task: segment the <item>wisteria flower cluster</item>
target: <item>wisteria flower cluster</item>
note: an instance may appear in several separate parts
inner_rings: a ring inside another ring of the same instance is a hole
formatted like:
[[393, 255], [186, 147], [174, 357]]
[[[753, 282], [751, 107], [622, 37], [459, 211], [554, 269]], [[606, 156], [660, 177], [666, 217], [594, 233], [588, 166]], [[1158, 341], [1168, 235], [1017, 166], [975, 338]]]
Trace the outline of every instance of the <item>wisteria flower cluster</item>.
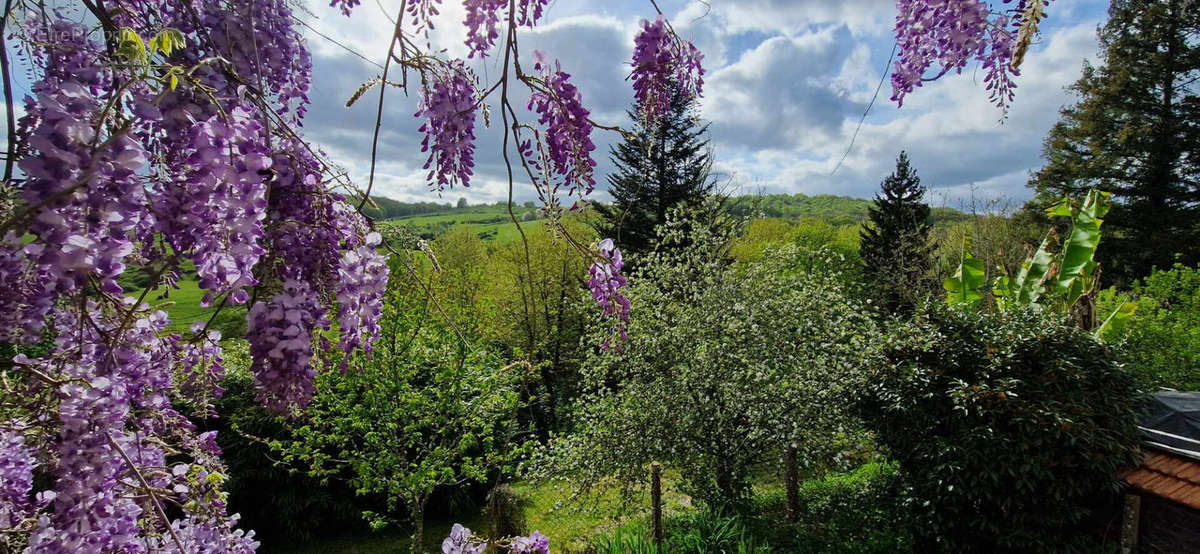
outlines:
[[252, 366], [262, 402], [268, 407], [284, 413], [291, 408], [305, 406], [312, 399], [315, 370], [311, 360], [314, 354], [313, 329], [328, 329], [325, 311], [316, 294], [305, 281], [289, 280], [283, 285], [283, 290], [268, 301], [255, 303], [249, 310], [248, 338], [253, 359]]
[[654, 22], [642, 21], [642, 29], [636, 37], [631, 76], [640, 117], [647, 121], [653, 121], [666, 112], [669, 105], [673, 87], [676, 87], [686, 95], [697, 97], [702, 95], [704, 70], [702, 65], [703, 55], [694, 45], [677, 37], [668, 27], [664, 18], [660, 15]]
[[[327, 186], [328, 168], [299, 133], [311, 79], [311, 60], [287, 0], [181, 2], [137, 0], [95, 19], [107, 36], [135, 37], [132, 56], [126, 44], [112, 53], [93, 28], [66, 20], [58, 11], [29, 9], [13, 19], [25, 22], [12, 38], [22, 42], [34, 76], [12, 152], [19, 153], [21, 205], [7, 208], [0, 222], [0, 342], [20, 345], [54, 337], [47, 353], [10, 359], [19, 406], [6, 405], [0, 435], [0, 523], [8, 545], [26, 544], [30, 553], [252, 552], [258, 545], [251, 534], [236, 529], [237, 516], [226, 516], [221, 463], [214, 433], [198, 433], [180, 409], [211, 416], [224, 371], [219, 334], [198, 323], [189, 334], [169, 333], [167, 315], [127, 296], [118, 280], [134, 265], [151, 276], [150, 288], [170, 287], [187, 259], [193, 261], [206, 304], [247, 303], [255, 295], [249, 325], [259, 396], [279, 411], [304, 404], [311, 395], [315, 356], [329, 346], [327, 312], [335, 305], [342, 349], [368, 348], [379, 335], [378, 318], [388, 270], [364, 219]], [[183, 47], [142, 51], [166, 29], [183, 38]]]
[[[500, 35], [501, 19], [506, 16], [505, 11], [509, 4], [509, 0], [463, 0], [467, 15], [464, 24], [467, 29], [466, 45], [469, 49], [468, 57], [480, 56], [485, 57]], [[515, 25], [533, 27], [543, 15], [549, 0], [517, 0], [513, 17]]]
[[[487, 550], [488, 542], [472, 535], [472, 531], [460, 524], [456, 523], [452, 526], [450, 534], [442, 541], [442, 554], [481, 554]], [[531, 535], [527, 536], [512, 537], [495, 542], [497, 547], [505, 549], [514, 554], [549, 554], [549, 539], [538, 531], [534, 531]]]
[[20, 425], [15, 422], [8, 422], [0, 427], [0, 532], [17, 526], [30, 515], [33, 506], [28, 495], [33, 483], [33, 471], [37, 464], [31, 452], [26, 446], [25, 439]]
[[427, 179], [436, 183], [436, 188], [440, 191], [458, 184], [468, 187], [473, 173], [475, 140], [474, 128], [478, 105], [473, 77], [460, 59], [450, 63], [434, 77], [434, 81], [424, 93], [416, 116], [426, 120], [419, 129], [426, 135], [421, 144], [422, 152], [428, 152], [429, 156], [424, 166], [429, 172]]
[[610, 331], [610, 337], [603, 341], [601, 348], [606, 350], [613, 346], [610, 342], [612, 332], [615, 330], [622, 342], [627, 340], [625, 327], [629, 320], [628, 314], [631, 302], [623, 295], [620, 289], [627, 285], [627, 278], [620, 273], [624, 265], [621, 251], [616, 247], [611, 239], [604, 239], [595, 246], [603, 261], [594, 261], [589, 270], [590, 279], [587, 284], [594, 298], [602, 308], [602, 316], [615, 319], [614, 329]]
[[552, 170], [565, 179], [572, 191], [578, 188], [586, 195], [591, 193], [595, 184], [593, 172], [596, 163], [590, 154], [596, 149], [591, 137], [593, 126], [589, 119], [590, 112], [583, 106], [582, 97], [576, 86], [569, 82], [570, 75], [562, 71], [560, 64], [556, 61], [552, 67], [548, 62], [544, 52], [534, 51], [534, 69], [539, 72], [546, 89], [533, 91], [527, 108], [539, 114], [539, 122], [545, 129], [544, 142]]
[[[1016, 86], [1014, 78], [1019, 75], [1018, 37], [1026, 47], [1041, 18], [1046, 0], [1019, 0], [1010, 10], [993, 13], [985, 0], [897, 0], [898, 13], [895, 28], [898, 58], [894, 65], [891, 77], [893, 89], [892, 100], [902, 106], [905, 96], [926, 81], [934, 80], [950, 72], [961, 73], [970, 61], [978, 61], [985, 70], [985, 83], [991, 100], [1001, 108], [1006, 108], [1012, 100]], [[941, 67], [930, 76], [930, 70], [936, 65]]]

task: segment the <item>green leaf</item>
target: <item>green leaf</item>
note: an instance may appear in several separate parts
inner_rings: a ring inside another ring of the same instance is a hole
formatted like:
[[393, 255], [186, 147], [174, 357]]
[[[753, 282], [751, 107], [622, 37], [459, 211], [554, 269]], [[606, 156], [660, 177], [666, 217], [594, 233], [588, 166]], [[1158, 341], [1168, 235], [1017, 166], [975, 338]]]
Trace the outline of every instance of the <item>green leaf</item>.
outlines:
[[177, 88], [179, 80], [176, 73], [173, 72], [168, 75], [168, 83], [169, 89], [173, 91]]
[[947, 293], [947, 302], [952, 306], [978, 307], [983, 299], [983, 294], [982, 290], [985, 283], [985, 270], [983, 261], [972, 256], [969, 251], [971, 244], [969, 238], [965, 237], [963, 242], [962, 257], [958, 268], [955, 274], [944, 281], [943, 285]]
[[1073, 304], [1090, 286], [1089, 278], [1094, 274], [1096, 266], [1094, 256], [1098, 248], [1101, 236], [1100, 227], [1110, 206], [1108, 194], [1094, 189], [1087, 194], [1080, 209], [1074, 213], [1071, 230], [1064, 244], [1058, 273], [1053, 285], [1055, 295], [1063, 299], [1067, 307]]
[[1014, 283], [1015, 295], [1015, 300], [1018, 304], [1025, 305], [1036, 303], [1045, 291], [1045, 282], [1053, 263], [1053, 258], [1051, 251], [1054, 241], [1054, 235], [1048, 233], [1035, 253], [1023, 263]]
[[1137, 307], [1136, 302], [1126, 301], [1113, 311], [1099, 327], [1095, 331], [1095, 336], [1102, 342], [1107, 342], [1116, 337], [1120, 336], [1128, 326], [1132, 316], [1136, 313]]

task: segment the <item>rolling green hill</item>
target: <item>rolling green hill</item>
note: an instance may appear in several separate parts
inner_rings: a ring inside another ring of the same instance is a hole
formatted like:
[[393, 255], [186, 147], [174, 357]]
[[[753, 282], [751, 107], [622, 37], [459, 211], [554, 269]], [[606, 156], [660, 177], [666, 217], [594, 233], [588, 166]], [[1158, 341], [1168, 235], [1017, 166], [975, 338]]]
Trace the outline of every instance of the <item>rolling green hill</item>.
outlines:
[[[849, 224], [862, 222], [866, 219], [873, 200], [824, 194], [811, 196], [799, 193], [791, 195], [785, 194], [751, 195], [732, 197], [726, 204], [728, 210], [736, 215], [751, 216], [760, 214], [764, 216], [791, 219], [810, 217], [822, 219], [834, 224]], [[963, 220], [968, 216], [957, 210], [946, 208], [933, 208], [932, 215], [934, 222], [950, 222]]]

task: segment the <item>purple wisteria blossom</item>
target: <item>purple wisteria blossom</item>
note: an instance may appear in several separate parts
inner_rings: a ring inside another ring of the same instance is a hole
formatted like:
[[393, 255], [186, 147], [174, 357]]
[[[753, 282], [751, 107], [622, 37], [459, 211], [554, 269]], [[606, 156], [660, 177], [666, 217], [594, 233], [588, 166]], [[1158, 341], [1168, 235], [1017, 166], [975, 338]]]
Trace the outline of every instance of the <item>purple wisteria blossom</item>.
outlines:
[[516, 537], [511, 540], [510, 547], [511, 552], [515, 554], [549, 554], [549, 538], [536, 531], [527, 537]]
[[387, 285], [388, 269], [385, 259], [374, 250], [381, 240], [380, 234], [371, 233], [367, 237], [364, 245], [344, 253], [340, 263], [337, 289], [338, 321], [341, 332], [340, 346], [346, 355], [342, 364], [344, 368], [351, 352], [361, 346], [369, 353], [372, 349], [372, 345], [380, 336], [379, 320], [382, 310], [384, 293]]
[[677, 87], [686, 95], [697, 97], [702, 95], [704, 70], [702, 66], [703, 55], [691, 42], [682, 41], [671, 32], [661, 14], [654, 22], [642, 21], [642, 29], [636, 37], [631, 76], [640, 118], [652, 122], [667, 111], [673, 87]]
[[547, 90], [534, 90], [527, 107], [539, 114], [539, 123], [545, 127], [544, 142], [552, 170], [563, 177], [572, 191], [577, 188], [582, 190], [584, 195], [592, 193], [595, 182], [592, 172], [596, 164], [590, 153], [596, 149], [590, 135], [594, 127], [589, 120], [590, 112], [583, 107], [581, 95], [576, 86], [569, 82], [570, 75], [562, 71], [561, 66], [556, 60], [552, 68], [542, 51], [534, 51], [534, 70], [539, 72]]
[[15, 420], [0, 424], [0, 532], [17, 526], [32, 513], [33, 504], [31, 494], [33, 483], [33, 473], [36, 463], [30, 450], [26, 447], [25, 438], [21, 431], [22, 425]]
[[[898, 52], [891, 76], [893, 91], [892, 100], [901, 106], [905, 97], [925, 81], [934, 80], [948, 73], [961, 73], [971, 61], [980, 62], [986, 73], [984, 79], [991, 100], [1001, 108], [1006, 108], [1013, 98], [1016, 85], [1013, 78], [1020, 74], [1013, 63], [1017, 35], [1025, 17], [1027, 0], [1019, 0], [1011, 10], [994, 14], [985, 0], [897, 0], [898, 13], [895, 28]], [[935, 65], [939, 66], [935, 73], [929, 72]], [[1007, 4], [1013, 0], [1003, 0]]]
[[314, 353], [313, 330], [317, 328], [328, 329], [325, 311], [315, 293], [305, 281], [290, 280], [283, 284], [283, 290], [266, 302], [256, 302], [249, 310], [248, 319], [250, 351], [253, 357], [252, 368], [260, 399], [265, 406], [278, 412], [286, 412], [292, 408], [306, 406], [312, 398], [315, 373], [312, 362]]
[[440, 191], [458, 184], [468, 187], [473, 173], [475, 140], [474, 125], [478, 106], [473, 78], [461, 60], [455, 60], [438, 73], [430, 87], [424, 91], [416, 116], [426, 120], [419, 130], [426, 135], [421, 144], [422, 152], [428, 152], [429, 156], [423, 167], [429, 171], [427, 178]]
[[487, 544], [483, 542], [472, 541], [472, 531], [456, 522], [452, 527], [450, 534], [442, 541], [442, 554], [481, 554], [485, 551]]
[[614, 329], [622, 342], [627, 340], [626, 325], [629, 321], [628, 314], [631, 302], [619, 290], [628, 284], [626, 278], [620, 273], [624, 265], [622, 255], [611, 239], [604, 239], [598, 243], [596, 247], [603, 261], [594, 261], [589, 270], [588, 288], [602, 309], [602, 316], [615, 319], [615, 328], [609, 331], [610, 336], [603, 341], [601, 348], [606, 350], [612, 347], [610, 340]]
[[[509, 4], [509, 0], [463, 0], [466, 11], [466, 17], [464, 24], [467, 30], [466, 44], [469, 49], [468, 57], [485, 57], [500, 35], [503, 20], [507, 15], [505, 11]], [[533, 27], [543, 15], [550, 0], [517, 0], [512, 21], [519, 26]]]

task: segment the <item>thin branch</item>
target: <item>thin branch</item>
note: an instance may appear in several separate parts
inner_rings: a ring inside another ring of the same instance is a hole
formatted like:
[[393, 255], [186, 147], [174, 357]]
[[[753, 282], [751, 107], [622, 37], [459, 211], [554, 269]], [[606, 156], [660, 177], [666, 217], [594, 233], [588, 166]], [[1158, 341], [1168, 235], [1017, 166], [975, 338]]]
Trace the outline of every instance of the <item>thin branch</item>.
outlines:
[[5, 39], [8, 20], [11, 14], [12, 0], [5, 0], [5, 6], [3, 18], [0, 22], [0, 76], [3, 80], [3, 90], [6, 103], [7, 131], [7, 152], [3, 177], [3, 182], [10, 182], [13, 174], [13, 168], [16, 156], [16, 122], [8, 53], [7, 52], [7, 43]]

